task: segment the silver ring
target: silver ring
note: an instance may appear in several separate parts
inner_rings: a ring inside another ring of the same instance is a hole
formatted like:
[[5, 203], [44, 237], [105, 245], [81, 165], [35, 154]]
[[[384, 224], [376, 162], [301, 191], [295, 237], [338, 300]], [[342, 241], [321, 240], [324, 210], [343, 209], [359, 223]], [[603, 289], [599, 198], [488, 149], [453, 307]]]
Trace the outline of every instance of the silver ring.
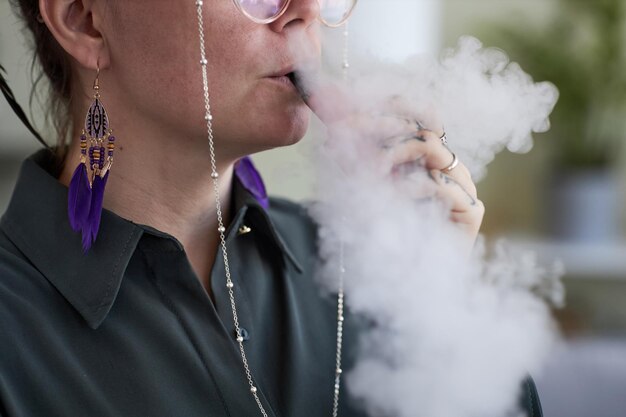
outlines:
[[451, 164], [447, 167], [441, 170], [443, 173], [447, 174], [449, 173], [458, 166], [459, 162], [459, 160], [457, 156], [454, 152], [451, 152], [453, 157], [453, 160]]

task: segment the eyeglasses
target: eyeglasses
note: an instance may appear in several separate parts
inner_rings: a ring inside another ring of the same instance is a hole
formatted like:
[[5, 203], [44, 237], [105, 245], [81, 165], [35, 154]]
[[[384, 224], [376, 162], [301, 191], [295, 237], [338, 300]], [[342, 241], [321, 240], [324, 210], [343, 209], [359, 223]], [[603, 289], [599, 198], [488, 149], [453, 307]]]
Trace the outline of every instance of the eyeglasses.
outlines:
[[[267, 24], [275, 21], [283, 15], [289, 6], [292, 0], [232, 0], [237, 8], [246, 16], [257, 23], [263, 24]], [[347, 21], [355, 7], [357, 0], [318, 0], [320, 8], [319, 20], [324, 24], [330, 27], [336, 27], [340, 26]]]

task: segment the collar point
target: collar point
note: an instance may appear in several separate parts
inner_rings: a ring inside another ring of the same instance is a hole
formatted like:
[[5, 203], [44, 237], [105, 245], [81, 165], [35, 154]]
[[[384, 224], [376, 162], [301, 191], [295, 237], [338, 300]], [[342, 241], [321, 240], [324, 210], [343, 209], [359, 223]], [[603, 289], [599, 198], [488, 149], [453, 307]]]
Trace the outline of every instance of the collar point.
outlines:
[[85, 321], [92, 330], [97, 330], [104, 321], [106, 317], [107, 314], [97, 314], [99, 315], [91, 314], [84, 314], [83, 312], [82, 316]]

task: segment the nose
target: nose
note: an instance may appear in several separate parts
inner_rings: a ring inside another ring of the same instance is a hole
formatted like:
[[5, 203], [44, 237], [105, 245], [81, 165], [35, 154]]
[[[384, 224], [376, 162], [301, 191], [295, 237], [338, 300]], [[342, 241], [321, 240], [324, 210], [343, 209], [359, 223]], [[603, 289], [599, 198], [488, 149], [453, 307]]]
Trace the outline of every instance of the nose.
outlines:
[[284, 14], [275, 21], [269, 24], [270, 28], [276, 32], [282, 32], [286, 27], [291, 26], [301, 25], [305, 28], [316, 22], [320, 12], [320, 8], [318, 0], [292, 0]]

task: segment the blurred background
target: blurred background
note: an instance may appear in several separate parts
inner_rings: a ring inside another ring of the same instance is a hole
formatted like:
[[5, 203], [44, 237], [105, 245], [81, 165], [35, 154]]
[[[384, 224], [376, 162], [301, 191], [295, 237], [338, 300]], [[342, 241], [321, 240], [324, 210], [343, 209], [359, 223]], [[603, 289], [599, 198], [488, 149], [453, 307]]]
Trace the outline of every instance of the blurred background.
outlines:
[[[546, 263], [560, 258], [565, 267], [566, 306], [554, 312], [566, 342], [556, 350], [543, 374], [536, 376], [546, 417], [626, 416], [626, 211], [622, 209], [625, 202], [626, 163], [626, 0], [361, 0], [351, 24], [352, 48], [398, 61], [415, 52], [435, 52], [455, 44], [460, 35], [475, 35], [487, 45], [502, 48], [538, 81], [550, 80], [560, 89], [561, 97], [552, 119], [553, 129], [548, 133], [535, 136], [535, 147], [527, 154], [501, 153], [489, 167], [489, 175], [478, 184], [480, 195], [488, 209], [482, 231], [490, 239], [506, 236], [514, 245], [535, 250]], [[257, 155], [254, 159], [265, 179], [270, 193], [300, 200], [310, 198], [315, 184], [310, 159], [313, 135], [309, 135], [298, 145]], [[0, 62], [7, 69], [9, 81], [21, 105], [28, 107], [31, 84], [31, 53], [7, 1], [0, 2]], [[21, 161], [39, 147], [4, 101], [0, 99], [0, 214], [7, 205]], [[41, 112], [35, 104], [33, 116], [41, 130], [45, 131]]]

